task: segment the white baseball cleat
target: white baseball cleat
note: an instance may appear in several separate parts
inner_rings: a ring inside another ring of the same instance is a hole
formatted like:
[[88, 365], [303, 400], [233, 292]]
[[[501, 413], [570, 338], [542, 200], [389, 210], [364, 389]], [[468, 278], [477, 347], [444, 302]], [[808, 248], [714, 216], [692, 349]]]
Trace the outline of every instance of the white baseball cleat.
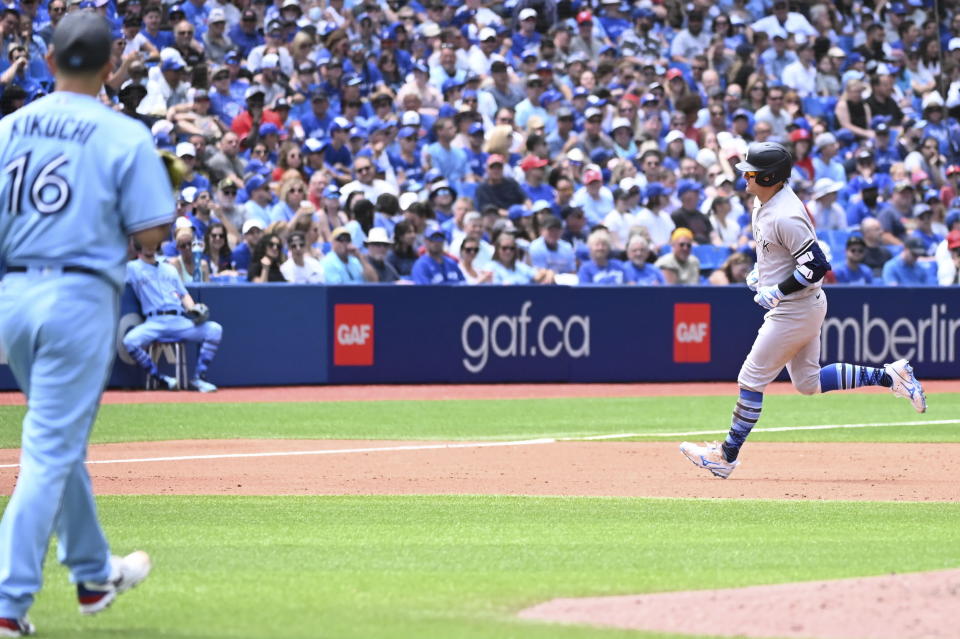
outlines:
[[216, 386], [201, 377], [197, 377], [189, 381], [190, 386], [202, 393], [216, 392], [218, 390]]
[[693, 464], [709, 471], [714, 475], [723, 479], [727, 478], [739, 464], [739, 459], [728, 463], [724, 458], [720, 445], [716, 442], [700, 445], [684, 441], [680, 446], [680, 450]]
[[895, 396], [908, 399], [918, 413], [924, 413], [926, 409], [926, 398], [921, 384], [915, 377], [912, 368], [909, 364], [907, 359], [900, 359], [893, 363], [884, 365], [884, 371], [894, 380], [891, 390]]
[[82, 582], [77, 584], [78, 599], [81, 613], [87, 615], [95, 614], [109, 607], [115, 599], [117, 595], [126, 591], [141, 583], [148, 575], [152, 567], [149, 555], [143, 551], [136, 551], [124, 557], [111, 556], [111, 575], [107, 582], [102, 583], [88, 582]]
[[26, 616], [19, 618], [0, 618], [0, 637], [20, 637], [29, 636], [35, 634], [36, 629], [29, 621]]

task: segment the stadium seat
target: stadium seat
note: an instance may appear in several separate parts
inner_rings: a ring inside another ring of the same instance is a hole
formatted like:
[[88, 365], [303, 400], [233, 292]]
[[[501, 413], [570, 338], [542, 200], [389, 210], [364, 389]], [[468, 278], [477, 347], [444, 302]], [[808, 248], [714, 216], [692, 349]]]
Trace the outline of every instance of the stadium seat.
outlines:
[[891, 254], [894, 257], [898, 256], [903, 250], [903, 245], [885, 245], [885, 247]]
[[467, 182], [461, 182], [458, 194], [459, 197], [466, 197], [471, 199], [475, 201], [475, 196], [477, 188], [477, 183]]
[[[158, 364], [162, 351], [165, 346], [169, 346], [173, 348], [175, 371], [174, 377], [177, 379], [178, 389], [186, 389], [188, 382], [186, 348], [186, 342], [180, 340], [158, 339], [150, 344], [147, 351], [150, 358], [153, 362]], [[157, 388], [157, 379], [152, 375], [147, 375], [146, 390], [153, 390]]]
[[821, 118], [825, 116], [826, 114], [823, 104], [817, 96], [810, 96], [803, 98], [802, 103], [803, 112], [808, 116]]
[[935, 260], [926, 260], [924, 261], [918, 261], [918, 265], [922, 267], [928, 271], [931, 275], [933, 281], [935, 285], [938, 283], [937, 274], [938, 276], [938, 266]]
[[845, 255], [846, 243], [852, 232], [845, 230], [822, 230], [817, 232], [817, 238], [823, 241], [830, 247], [833, 260], [839, 259], [843, 259]]
[[720, 267], [730, 254], [731, 250], [725, 246], [701, 245], [695, 245], [692, 250], [693, 254], [697, 257], [700, 262], [702, 272], [708, 270], [712, 271]]

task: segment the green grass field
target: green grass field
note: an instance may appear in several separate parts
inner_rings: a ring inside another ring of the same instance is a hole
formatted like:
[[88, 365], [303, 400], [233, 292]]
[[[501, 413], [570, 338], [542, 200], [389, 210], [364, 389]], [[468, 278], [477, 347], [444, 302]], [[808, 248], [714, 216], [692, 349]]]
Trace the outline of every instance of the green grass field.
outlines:
[[[111, 610], [93, 618], [80, 617], [66, 572], [49, 553], [45, 587], [31, 614], [43, 637], [118, 637], [463, 638], [571, 638], [666, 637], [662, 635], [559, 626], [519, 621], [513, 616], [521, 609], [550, 598], [728, 587], [960, 567], [960, 503], [901, 503], [448, 496], [386, 497], [142, 497], [99, 497], [102, 520], [116, 552], [145, 548], [155, 559], [155, 572], [143, 587], [122, 596]], [[306, 404], [112, 405], [103, 408], [93, 437], [95, 442], [225, 437], [479, 440], [725, 429], [733, 399], [721, 397], [341, 403]], [[904, 401], [880, 395], [838, 395], [818, 397], [769, 396], [760, 427], [956, 419], [960, 414], [960, 394], [932, 394], [929, 413], [917, 416]], [[944, 424], [753, 434], [750, 441], [817, 441], [958, 442], [959, 424]], [[23, 408], [1, 407], [0, 447], [16, 447]]]

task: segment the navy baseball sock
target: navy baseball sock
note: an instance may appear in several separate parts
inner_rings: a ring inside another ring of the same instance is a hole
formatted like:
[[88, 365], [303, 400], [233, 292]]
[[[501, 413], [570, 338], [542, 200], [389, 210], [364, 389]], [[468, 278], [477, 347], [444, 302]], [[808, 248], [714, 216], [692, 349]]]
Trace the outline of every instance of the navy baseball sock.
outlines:
[[763, 393], [741, 389], [733, 415], [731, 428], [722, 446], [723, 455], [726, 461], [731, 462], [736, 461], [740, 448], [758, 420], [762, 409]]
[[843, 363], [835, 363], [821, 368], [820, 375], [821, 392], [825, 393], [830, 391], [851, 389], [863, 386], [878, 386], [891, 387], [893, 382], [889, 375], [882, 369]]
[[214, 357], [219, 347], [219, 341], [213, 341], [207, 340], [202, 343], [196, 368], [196, 377], [203, 377], [210, 363]]
[[159, 373], [157, 366], [151, 359], [146, 351], [142, 348], [137, 347], [133, 349], [128, 350], [128, 352], [135, 361], [152, 376], [157, 376]]

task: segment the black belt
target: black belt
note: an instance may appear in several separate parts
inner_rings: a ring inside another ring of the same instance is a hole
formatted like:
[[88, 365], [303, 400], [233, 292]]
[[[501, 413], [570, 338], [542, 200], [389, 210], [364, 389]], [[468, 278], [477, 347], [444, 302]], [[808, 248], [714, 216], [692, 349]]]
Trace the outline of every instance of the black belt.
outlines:
[[[90, 268], [79, 266], [65, 266], [58, 269], [65, 273], [82, 273], [97, 276], [101, 274], [97, 271]], [[6, 272], [13, 273], [24, 273], [28, 272], [29, 268], [25, 266], [10, 266], [6, 268]]]
[[167, 310], [165, 311], [156, 311], [147, 313], [146, 316], [148, 317], [164, 315], [181, 315], [181, 312], [177, 310]]

